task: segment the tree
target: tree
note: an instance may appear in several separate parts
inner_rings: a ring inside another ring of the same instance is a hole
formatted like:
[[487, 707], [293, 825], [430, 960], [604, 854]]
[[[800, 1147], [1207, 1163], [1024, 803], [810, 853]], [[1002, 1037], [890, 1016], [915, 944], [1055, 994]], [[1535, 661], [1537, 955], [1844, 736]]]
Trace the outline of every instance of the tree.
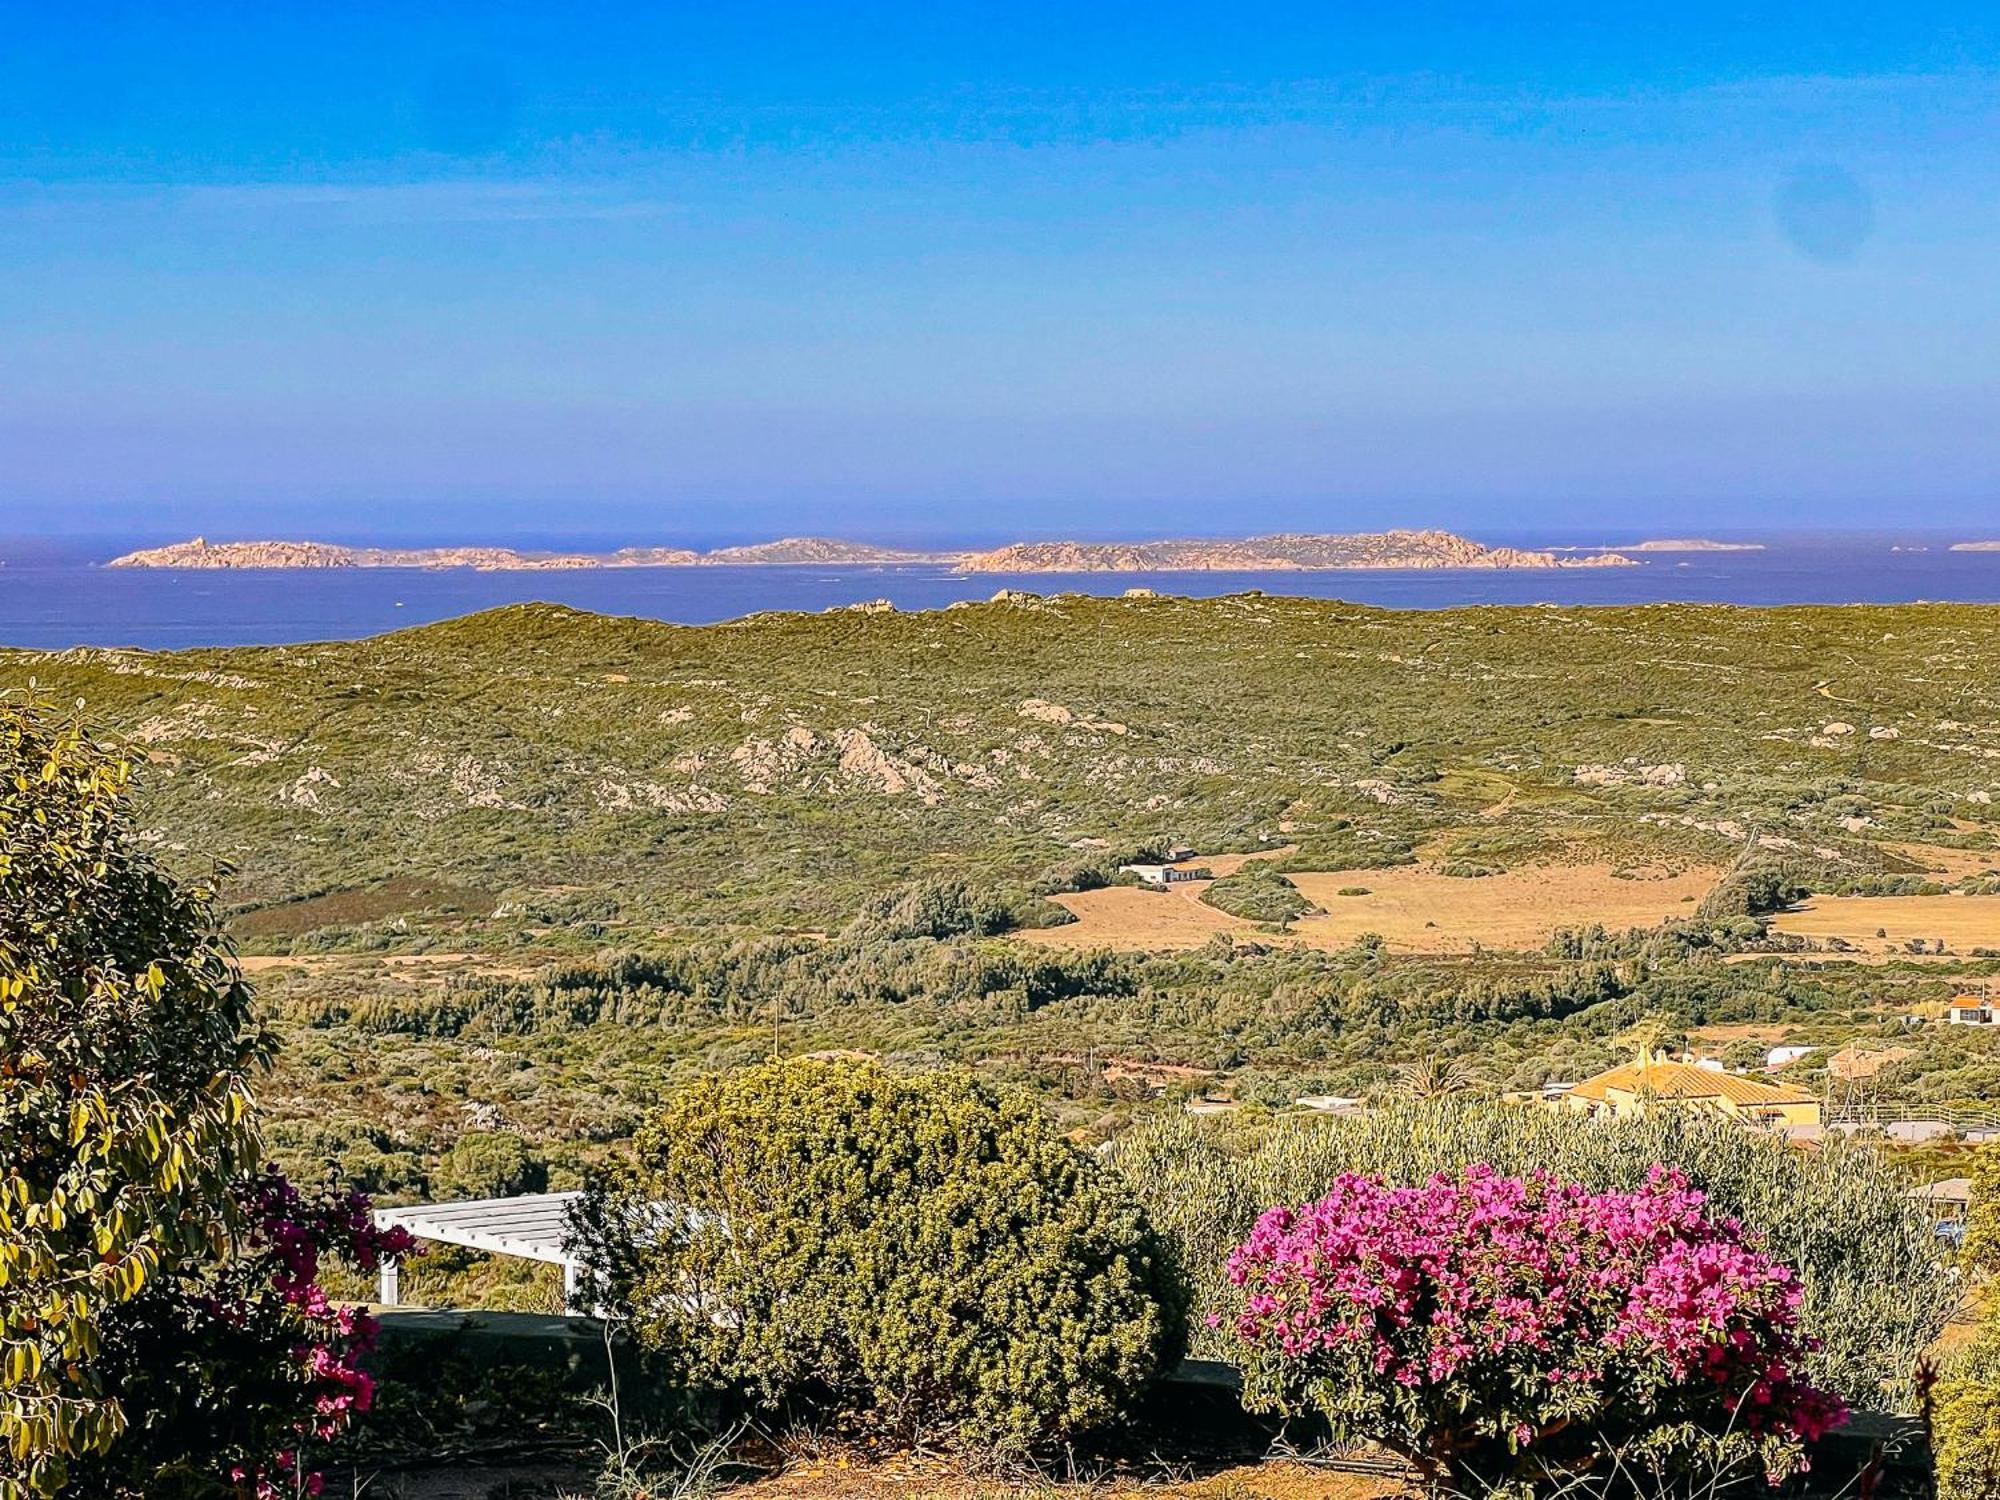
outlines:
[[770, 1405], [801, 1403], [860, 1413], [896, 1433], [958, 1434], [978, 1441], [1022, 1444], [1066, 1436], [1112, 1419], [1176, 1352], [1185, 1320], [1180, 1289], [1152, 1231], [1123, 1187], [1055, 1129], [1030, 1098], [951, 1071], [902, 1076], [873, 1063], [792, 1061], [686, 1087], [639, 1131], [630, 1167], [586, 1197], [583, 1238], [609, 1295], [644, 1345], [674, 1354], [694, 1377], [722, 1383]]
[[[263, 1175], [249, 1083], [271, 1046], [252, 1018], [251, 997], [215, 924], [210, 890], [175, 879], [127, 834], [124, 814], [131, 766], [66, 715], [0, 699], [0, 1161], [0, 1500], [68, 1491], [97, 1496], [215, 1493], [250, 1484], [279, 1434], [312, 1429], [325, 1378], [346, 1381], [349, 1356], [368, 1331], [328, 1308], [314, 1281], [318, 1249], [340, 1240], [368, 1256], [377, 1246], [363, 1206], [343, 1205], [344, 1221], [302, 1212], [279, 1180]], [[215, 1452], [148, 1402], [149, 1380], [167, 1359], [227, 1338], [234, 1315], [268, 1334], [269, 1361], [211, 1369], [211, 1387], [256, 1393], [233, 1413], [234, 1440]], [[276, 1301], [266, 1314], [250, 1304], [267, 1291]]]

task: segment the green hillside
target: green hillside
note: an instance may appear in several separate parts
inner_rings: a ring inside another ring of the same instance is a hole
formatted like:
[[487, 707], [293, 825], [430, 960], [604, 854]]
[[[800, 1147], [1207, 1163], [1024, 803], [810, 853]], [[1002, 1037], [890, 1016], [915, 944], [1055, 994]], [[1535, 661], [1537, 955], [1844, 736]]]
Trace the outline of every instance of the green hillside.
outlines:
[[[400, 1195], [445, 1182], [454, 1143], [519, 1131], [566, 1182], [675, 1078], [798, 1052], [841, 1049], [967, 1061], [1040, 1088], [1077, 1128], [1108, 1133], [1158, 1088], [1281, 1105], [1298, 1093], [1394, 1091], [1410, 1060], [1449, 1057], [1478, 1089], [1521, 1089], [1623, 1061], [1638, 1038], [1700, 1037], [1756, 1058], [1770, 1041], [1909, 1047], [1868, 1084], [1884, 1099], [2000, 1105], [2000, 1059], [1991, 1039], [1948, 1026], [1909, 1036], [1898, 1016], [2000, 975], [1980, 934], [2000, 818], [2000, 611], [1968, 607], [1390, 611], [1254, 595], [1215, 600], [1027, 598], [915, 615], [859, 610], [688, 629], [533, 605], [359, 642], [258, 650], [0, 653], [0, 684], [84, 704], [144, 758], [141, 799], [152, 833], [182, 861], [229, 860], [233, 923], [287, 1050], [266, 1098], [285, 1159]], [[1172, 892], [1101, 890], [1119, 861], [1180, 843], [1214, 859], [1254, 849], [1316, 879], [1313, 913], [1280, 930]], [[1710, 893], [1629, 934], [1580, 903], [1533, 943], [1457, 942], [1456, 917], [1582, 863], [1614, 894], [1665, 872]], [[1070, 919], [1049, 896], [1233, 925], [1177, 954], [1095, 951], [1089, 923], [1023, 936], [1010, 930]], [[1863, 893], [1867, 964], [1765, 930], [1763, 914], [1802, 889]], [[1399, 940], [1313, 944], [1312, 932], [1409, 877], [1428, 881], [1439, 914]], [[1968, 918], [1917, 956], [1873, 936], [1913, 899]]]
[[[819, 925], [840, 920], [869, 892], [923, 873], [1023, 879], [1076, 854], [1179, 839], [1209, 852], [1281, 837], [1351, 864], [1508, 801], [1507, 842], [1572, 837], [1656, 841], [1726, 859], [1752, 829], [1876, 868], [1879, 838], [1981, 838], [2000, 821], [1988, 799], [2000, 784], [2000, 613], [1975, 607], [1511, 609], [1402, 613], [1259, 595], [1208, 601], [1058, 597], [915, 614], [766, 615], [719, 627], [683, 628], [530, 605], [356, 643], [166, 654], [88, 650], [0, 654], [0, 681], [84, 700], [152, 762], [144, 780], [164, 838], [234, 862], [236, 901], [255, 906], [421, 878], [509, 905], [552, 901], [630, 921]], [[366, 915], [370, 902], [327, 905], [333, 923]], [[271, 932], [310, 927], [307, 913], [271, 918]]]

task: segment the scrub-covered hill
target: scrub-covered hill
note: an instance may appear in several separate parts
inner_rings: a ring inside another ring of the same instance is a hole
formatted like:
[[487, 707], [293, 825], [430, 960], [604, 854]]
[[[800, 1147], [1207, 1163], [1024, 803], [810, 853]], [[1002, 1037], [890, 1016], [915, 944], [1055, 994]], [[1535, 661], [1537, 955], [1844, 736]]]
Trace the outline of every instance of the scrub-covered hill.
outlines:
[[990, 604], [919, 614], [858, 610], [687, 628], [527, 605], [355, 643], [182, 652], [0, 653], [0, 683], [84, 701], [145, 757], [145, 799], [162, 839], [238, 865], [229, 893], [273, 933], [496, 909], [544, 925], [581, 912], [598, 921], [824, 927], [847, 919], [870, 894], [923, 875], [1049, 885], [1053, 867], [1183, 843], [1206, 853], [1290, 844], [1294, 869], [1348, 869], [1408, 861], [1412, 848], [1473, 874], [1548, 858], [1728, 865], [1753, 843], [1820, 864], [1831, 881], [1928, 867], [1906, 844], [1990, 849], [2000, 811], [2000, 611], [1975, 607], [1499, 609], [1404, 613], [1257, 595], [1207, 600], [1008, 596]]

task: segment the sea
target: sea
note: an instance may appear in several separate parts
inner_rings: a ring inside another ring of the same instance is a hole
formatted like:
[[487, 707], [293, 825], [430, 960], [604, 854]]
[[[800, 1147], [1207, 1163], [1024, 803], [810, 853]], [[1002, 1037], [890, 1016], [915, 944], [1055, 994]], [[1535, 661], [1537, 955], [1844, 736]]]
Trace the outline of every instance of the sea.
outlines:
[[[1408, 609], [1537, 604], [1603, 606], [1688, 602], [1750, 606], [1938, 601], [2000, 603], [2000, 552], [1953, 552], [1949, 540], [1846, 535], [1771, 539], [1757, 551], [1650, 553], [1634, 568], [1277, 573], [961, 574], [947, 566], [682, 567], [519, 572], [381, 569], [197, 571], [106, 569], [101, 561], [129, 548], [121, 542], [0, 541], [0, 646], [39, 649], [93, 646], [180, 649], [251, 644], [283, 644], [366, 637], [509, 604], [547, 600], [585, 610], [685, 624], [713, 623], [767, 611], [822, 611], [879, 599], [905, 610], [934, 609], [1008, 589], [1114, 595], [1136, 586], [1189, 597], [1258, 591]], [[1547, 538], [1481, 538], [1518, 545], [1562, 545]]]

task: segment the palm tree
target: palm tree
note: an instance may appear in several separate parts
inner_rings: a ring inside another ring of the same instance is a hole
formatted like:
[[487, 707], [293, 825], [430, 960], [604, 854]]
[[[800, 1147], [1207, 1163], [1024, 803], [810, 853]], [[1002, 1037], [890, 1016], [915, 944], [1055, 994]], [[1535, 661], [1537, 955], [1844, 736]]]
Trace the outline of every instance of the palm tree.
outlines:
[[1467, 1092], [1473, 1086], [1474, 1080], [1462, 1059], [1432, 1054], [1399, 1068], [1399, 1079], [1402, 1091], [1410, 1097], [1423, 1100], [1437, 1099]]

